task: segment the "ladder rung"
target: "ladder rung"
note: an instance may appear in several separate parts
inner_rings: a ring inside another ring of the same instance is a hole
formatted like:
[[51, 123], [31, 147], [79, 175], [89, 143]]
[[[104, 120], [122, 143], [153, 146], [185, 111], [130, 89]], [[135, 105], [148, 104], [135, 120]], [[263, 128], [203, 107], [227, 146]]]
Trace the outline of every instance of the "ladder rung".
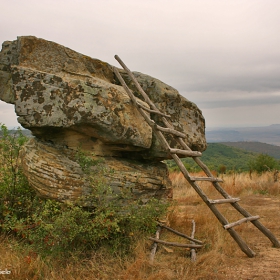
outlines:
[[154, 238], [150, 237], [147, 239], [154, 241], [154, 242], [170, 246], [178, 247], [193, 248], [200, 248], [204, 245], [192, 244], [182, 244], [175, 242], [169, 242]]
[[170, 148], [169, 151], [172, 154], [180, 154], [192, 157], [202, 156], [202, 153], [197, 151], [189, 151], [185, 150], [177, 149]]
[[225, 225], [224, 226], [225, 229], [228, 229], [241, 224], [245, 222], [252, 221], [256, 220], [260, 218], [260, 216], [250, 216], [252, 217], [247, 217], [239, 220], [236, 222], [235, 222]]
[[[115, 58], [123, 67], [135, 85], [137, 89], [151, 109], [139, 105], [136, 98], [128, 87], [115, 66], [114, 71], [117, 77], [136, 107], [149, 125], [153, 128], [153, 130], [166, 150], [169, 151], [186, 179], [190, 182], [191, 185], [211, 210], [220, 222], [233, 238], [245, 254], [250, 257], [254, 257], [255, 254], [247, 245], [232, 227], [240, 224], [244, 222], [251, 221], [262, 233], [268, 237], [275, 247], [280, 248], [280, 243], [272, 233], [257, 220], [260, 216], [252, 216], [236, 202], [239, 198], [234, 198], [215, 200], [209, 200], [207, 197], [195, 181], [203, 181], [220, 182], [224, 181], [218, 178], [214, 178], [209, 169], [197, 156], [193, 156], [193, 160], [198, 164], [208, 177], [209, 178], [201, 177], [203, 178], [190, 177], [188, 172], [178, 156], [177, 153], [172, 153], [166, 138], [161, 132], [170, 133], [176, 136], [175, 139], [187, 152], [189, 149], [188, 145], [181, 139], [187, 137], [187, 135], [174, 129], [174, 125], [166, 120], [167, 115], [158, 112], [159, 110], [140, 86], [137, 80], [132, 73], [116, 54]], [[227, 219], [219, 212], [214, 203], [233, 203], [230, 205], [245, 217], [245, 218], [233, 223], [228, 223]], [[166, 127], [159, 126], [148, 116], [147, 112], [154, 113], [162, 115], [162, 122]], [[226, 191], [217, 183], [213, 184], [216, 189], [219, 192], [225, 197], [229, 197]], [[178, 243], [169, 243], [168, 245], [178, 246]], [[166, 242], [155, 239], [155, 241], [167, 244]], [[196, 247], [200, 245], [192, 245]]]
[[190, 180], [193, 181], [203, 181], [218, 182], [223, 182], [223, 180], [219, 178], [211, 177], [190, 177]]
[[137, 101], [136, 100], [136, 104], [141, 108], [146, 111], [150, 112], [151, 113], [157, 114], [163, 116], [167, 118], [171, 118], [171, 116], [155, 110], [152, 110], [144, 106]]
[[158, 222], [157, 224], [161, 227], [162, 227], [174, 233], [187, 239], [190, 240], [195, 243], [202, 245], [203, 243], [202, 241], [195, 239], [192, 237], [190, 237], [186, 235], [171, 228], [163, 224]]
[[222, 199], [214, 200], [210, 200], [208, 201], [212, 204], [218, 204], [229, 203], [233, 203], [241, 200], [239, 199], [241, 198], [232, 198], [228, 199]]
[[186, 135], [185, 134], [178, 131], [174, 129], [169, 128], [165, 128], [155, 124], [156, 129], [161, 130], [159, 131], [170, 133], [182, 138], [186, 138]]

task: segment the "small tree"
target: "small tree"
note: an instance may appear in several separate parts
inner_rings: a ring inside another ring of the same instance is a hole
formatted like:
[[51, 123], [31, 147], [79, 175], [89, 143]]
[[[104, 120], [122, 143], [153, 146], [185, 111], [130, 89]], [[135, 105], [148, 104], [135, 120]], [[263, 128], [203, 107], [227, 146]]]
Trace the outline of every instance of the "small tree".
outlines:
[[225, 165], [220, 165], [218, 171], [220, 172], [218, 173], [225, 174], [226, 173], [226, 169], [227, 169]]
[[35, 195], [35, 191], [31, 189], [28, 183], [26, 178], [23, 174], [21, 167], [19, 154], [22, 147], [28, 138], [24, 136], [20, 128], [19, 127], [16, 131], [10, 132], [4, 124], [0, 124], [0, 195], [0, 208], [3, 216], [3, 213], [9, 213], [14, 216], [15, 215], [20, 217], [25, 216], [31, 204], [30, 201]]
[[261, 173], [266, 171], [270, 171], [274, 170], [279, 169], [279, 164], [276, 159], [266, 154], [260, 154], [253, 160], [249, 162], [249, 166], [250, 170], [255, 171], [258, 173]]

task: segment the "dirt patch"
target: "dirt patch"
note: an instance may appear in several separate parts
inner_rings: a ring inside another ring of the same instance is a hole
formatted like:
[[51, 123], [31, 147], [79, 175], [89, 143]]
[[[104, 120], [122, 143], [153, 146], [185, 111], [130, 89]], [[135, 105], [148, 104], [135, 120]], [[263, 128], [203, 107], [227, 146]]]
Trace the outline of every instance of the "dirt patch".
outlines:
[[[280, 248], [275, 248], [269, 239], [264, 235], [251, 223], [245, 223], [238, 227], [237, 231], [249, 246], [257, 255], [253, 258], [249, 258], [241, 251], [232, 238], [226, 236], [226, 240], [228, 247], [223, 248], [225, 254], [220, 264], [215, 264], [208, 273], [204, 272], [202, 276], [195, 277], [194, 279], [230, 279], [249, 280], [253, 279], [274, 280], [280, 280]], [[267, 196], [258, 194], [246, 195], [241, 197], [240, 205], [251, 214], [260, 216], [260, 222], [266, 227], [280, 240], [280, 197]], [[199, 215], [196, 215], [197, 207], [204, 203], [195, 197], [188, 201], [182, 197], [177, 199], [178, 204], [176, 208], [176, 222], [175, 227], [180, 225], [180, 220], [190, 224], [192, 219], [196, 220], [199, 219]], [[234, 216], [237, 212], [234, 208], [227, 205], [221, 205], [220, 211], [224, 211], [227, 207], [226, 213], [233, 221], [238, 220]], [[214, 230], [221, 226], [215, 219], [211, 226]], [[200, 233], [203, 221], [201, 221], [197, 228], [198, 235]], [[214, 214], [205, 209], [205, 213], [208, 218]], [[214, 244], [217, 240], [213, 239], [210, 243]], [[197, 262], [199, 262], [200, 256], [198, 251], [198, 258]], [[229, 249], [230, 246], [234, 249]], [[198, 267], [202, 266], [199, 264]]]
[[[241, 252], [234, 258], [239, 258], [237, 265], [231, 266], [227, 266], [223, 269], [220, 270], [220, 274], [224, 275], [226, 279], [233, 279], [248, 280], [255, 279], [272, 280], [280, 279], [280, 248], [274, 248], [271, 242], [260, 231], [253, 227], [251, 230], [246, 232], [247, 236], [249, 233], [249, 241], [251, 249], [253, 249], [256, 254], [255, 258], [249, 258]], [[254, 215], [257, 214], [261, 216], [260, 220], [265, 226], [271, 230], [278, 240], [280, 240], [280, 199], [273, 197], [266, 197], [261, 195], [259, 196], [251, 196], [243, 197], [241, 204]]]

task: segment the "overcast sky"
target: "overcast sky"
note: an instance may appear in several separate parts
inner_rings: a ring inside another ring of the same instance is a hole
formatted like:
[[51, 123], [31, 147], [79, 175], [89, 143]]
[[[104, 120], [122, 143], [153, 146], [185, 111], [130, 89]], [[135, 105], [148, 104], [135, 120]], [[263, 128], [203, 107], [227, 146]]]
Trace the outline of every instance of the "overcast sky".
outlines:
[[[189, 100], [195, 102], [202, 111], [206, 121], [206, 127], [262, 126], [280, 123], [280, 0], [274, 0], [124, 0], [0, 0], [0, 42], [15, 40], [17, 36], [32, 35], [64, 45], [74, 50], [117, 66], [114, 55], [118, 54], [131, 70], [148, 74], [161, 80], [175, 88]], [[13, 106], [0, 101], [0, 121], [10, 127], [18, 126]]]

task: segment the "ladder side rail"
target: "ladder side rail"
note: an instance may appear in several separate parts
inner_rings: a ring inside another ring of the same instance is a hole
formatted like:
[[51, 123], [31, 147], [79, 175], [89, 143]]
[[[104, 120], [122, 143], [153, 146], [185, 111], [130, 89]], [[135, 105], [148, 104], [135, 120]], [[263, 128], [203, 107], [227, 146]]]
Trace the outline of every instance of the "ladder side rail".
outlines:
[[[129, 69], [117, 55], [115, 55], [116, 60], [117, 60], [128, 74], [143, 97], [147, 102], [155, 111], [159, 111], [160, 112], [144, 91], [132, 73]], [[212, 178], [213, 176], [211, 172], [207, 167], [207, 166], [203, 164], [201, 160], [200, 161], [197, 157], [193, 157], [193, 158], [197, 164], [201, 167], [206, 174], [207, 176]], [[180, 136], [175, 138], [181, 145], [185, 149], [189, 151], [192, 151]], [[115, 69], [115, 73], [118, 73], [117, 77], [122, 80], [121, 84], [123, 85], [123, 83], [124, 83], [130, 93], [130, 97], [132, 94], [135, 101], [137, 105], [137, 102], [134, 96], [126, 85], [125, 82], [121, 76], [116, 68]], [[162, 119], [167, 128], [172, 129], [174, 129], [174, 126], [168, 122], [168, 121], [164, 116]], [[225, 198], [230, 198], [226, 192], [224, 192]], [[223, 191], [223, 189], [220, 190]]]
[[[207, 197], [197, 184], [193, 181], [190, 180], [190, 177], [186, 169], [183, 164], [179, 158], [176, 154], [171, 154], [173, 158], [179, 167], [185, 177], [206, 204], [215, 215], [223, 226], [229, 223], [228, 222], [225, 217], [221, 214], [215, 206], [210, 203]], [[152, 128], [154, 132], [158, 137], [160, 141], [167, 150], [171, 150], [170, 149], [169, 145], [165, 138], [161, 132], [157, 130], [155, 125], [151, 124], [151, 120], [143, 109], [137, 106], [137, 101], [135, 97], [130, 90], [116, 68], [114, 70], [116, 75], [126, 91], [141, 114]], [[227, 230], [237, 243], [243, 252], [249, 257], [254, 257], [255, 254], [237, 233], [234, 229], [231, 228]], [[166, 123], [169, 128], [173, 128], [173, 125], [169, 124], [169, 122], [163, 117]], [[181, 140], [185, 145], [190, 152], [192, 150]], [[139, 88], [143, 91], [141, 87]]]
[[[213, 179], [214, 180], [216, 179], [211, 172], [207, 166], [203, 163], [201, 159], [196, 156], [193, 156], [192, 158], [200, 167], [208, 177]], [[188, 151], [192, 151], [189, 146], [185, 143], [183, 139], [179, 137], [174, 137], [175, 139], [182, 147], [183, 148]], [[226, 198], [231, 198], [221, 187], [219, 192]]]
[[[280, 243], [278, 239], [273, 235], [271, 231], [264, 226], [259, 220], [251, 220], [253, 221], [249, 221], [262, 232], [272, 243], [275, 247], [280, 248]], [[254, 217], [250, 213], [243, 208], [238, 202], [231, 203], [231, 205], [241, 214], [245, 217], [250, 218], [248, 217]], [[233, 198], [229, 195], [227, 193], [220, 185], [218, 182], [212, 182], [213, 185], [219, 193], [227, 199]], [[211, 174], [212, 176], [211, 172], [207, 166], [197, 157], [193, 157], [194, 161], [199, 165], [208, 176]], [[184, 143], [181, 138], [179, 141]]]
[[[171, 149], [165, 138], [160, 131], [157, 130], [153, 120], [151, 120], [144, 110], [140, 107], [139, 108], [138, 103], [135, 97], [131, 91], [126, 84], [124, 80], [120, 74], [117, 68], [114, 68], [114, 72], [131, 99], [138, 110], [152, 128], [162, 143], [165, 148], [170, 151]], [[201, 160], [196, 157], [192, 157], [197, 163], [204, 171], [209, 177], [215, 179], [212, 174], [210, 170], [208, 168]], [[184, 141], [180, 137], [176, 137], [174, 138], [178, 139], [180, 144], [187, 150], [191, 152], [192, 151]], [[171, 124], [166, 120], [165, 121], [166, 125], [171, 129], [173, 129], [173, 125]], [[232, 198], [225, 192], [224, 192], [225, 198]], [[193, 182], [188, 174], [188, 178], [186, 178], [189, 182]], [[123, 64], [126, 69], [125, 69], [129, 74], [130, 70]], [[206, 203], [210, 205], [208, 199], [205, 200], [205, 199], [202, 200], [207, 201]], [[171, 154], [172, 157], [176, 156], [179, 157], [177, 155], [173, 154]], [[141, 87], [136, 80], [137, 85], [138, 84], [142, 91], [143, 91]], [[134, 77], [132, 73], [131, 72], [131, 76]], [[222, 187], [221, 190], [223, 191]]]
[[[203, 163], [201, 159], [197, 157], [192, 157], [192, 158], [200, 167], [209, 178], [211, 178], [215, 179], [215, 178], [212, 173], [207, 166]], [[231, 199], [232, 197], [221, 187], [219, 183], [214, 181], [213, 184], [213, 185], [216, 189], [223, 197], [227, 199]], [[188, 150], [192, 151], [191, 150], [188, 145], [184, 142], [182, 138], [178, 137], [174, 137], [177, 141], [184, 149]], [[251, 214], [250, 216], [252, 216]]]
[[[153, 120], [151, 120], [144, 110], [138, 104], [137, 100], [131, 91], [126, 84], [124, 80], [120, 74], [117, 68], [114, 67], [114, 71], [117, 77], [126, 91], [136, 107], [138, 108], [138, 110], [148, 123], [154, 130], [155, 131], [157, 135], [156, 125]], [[156, 108], [156, 111], [159, 111], [152, 102], [147, 95], [143, 90], [134, 76], [131, 72], [118, 56], [116, 55], [115, 57], [117, 60], [123, 67], [129, 75], [137, 87], [137, 88], [141, 93], [144, 98], [148, 100], [151, 105]], [[208, 168], [200, 159], [196, 157], [192, 157], [194, 160], [202, 169], [208, 177], [215, 179], [212, 174], [210, 170]], [[219, 184], [215, 184], [215, 181], [214, 184], [213, 184], [224, 197], [229, 199], [233, 197], [231, 197], [221, 188]], [[181, 137], [173, 137], [182, 145], [185, 150], [192, 151], [188, 146], [183, 140]], [[172, 150], [171, 149], [165, 138], [159, 135], [161, 139], [164, 143], [164, 145], [168, 150]], [[174, 129], [173, 125], [171, 124], [163, 117], [164, 124], [170, 129]]]
[[[270, 230], [263, 225], [259, 220], [251, 220], [253, 221], [249, 221], [262, 232], [272, 243], [276, 248], [280, 248], [280, 243], [279, 241]], [[254, 217], [246, 210], [237, 202], [231, 204], [235, 209], [245, 217], [247, 218]], [[219, 183], [214, 182], [213, 181], [213, 185]]]
[[[228, 224], [228, 222], [226, 218], [221, 214], [214, 204], [211, 204], [208, 199], [206, 195], [203, 191], [195, 182], [190, 180], [190, 177], [188, 172], [184, 165], [180, 159], [176, 154], [172, 154], [172, 156], [174, 160], [180, 169], [186, 179], [198, 194], [200, 197], [210, 209], [217, 218], [222, 225], [224, 226]], [[231, 236], [236, 242], [240, 248], [247, 256], [251, 258], [255, 256], [255, 252], [251, 249], [249, 247], [239, 235], [232, 227], [227, 230]], [[155, 130], [154, 132], [162, 143], [163, 145], [168, 144], [165, 138], [161, 132]]]
[[155, 122], [151, 119], [142, 107], [139, 106], [136, 98], [126, 84], [124, 80], [120, 74], [117, 68], [114, 67], [114, 72], [121, 83], [123, 87], [129, 96], [133, 103], [140, 113], [144, 118], [146, 122], [150, 125], [151, 128], [153, 128], [157, 126]]
[[120, 58], [118, 55], [114, 55], [115, 58], [120, 64], [127, 73], [134, 83], [137, 89], [143, 97], [146, 102], [147, 103], [148, 103], [153, 110], [160, 112], [159, 110], [150, 99], [149, 97], [144, 91], [133, 74], [130, 70], [124, 63]]
[[[144, 111], [144, 110], [137, 106], [137, 101], [134, 95], [132, 94], [119, 73], [115, 67], [115, 73], [118, 73], [120, 78], [122, 79], [125, 86], [128, 90], [129, 96], [133, 96], [132, 99], [135, 105], [147, 121], [157, 135], [162, 135], [161, 139], [165, 142], [165, 146], [170, 151], [170, 147], [162, 133], [156, 130], [156, 126], [154, 122], [148, 116]], [[148, 96], [143, 90], [136, 79], [132, 73], [121, 60], [116, 54], [115, 59], [121, 64], [126, 71], [145, 100], [154, 110], [161, 113]], [[257, 220], [251, 221], [259, 230], [271, 240], [275, 247], [280, 247], [280, 243], [272, 233]], [[211, 172], [207, 166], [197, 157], [192, 157], [194, 161], [198, 164], [208, 177], [214, 178]], [[245, 217], [252, 217], [252, 215], [244, 209], [236, 202], [230, 204]], [[226, 198], [229, 199], [233, 198], [216, 182], [212, 182], [213, 186]], [[174, 136], [178, 143], [180, 143], [183, 148], [189, 151], [192, 151], [185, 142], [184, 142], [182, 138], [178, 136]], [[163, 123], [168, 127], [166, 128], [174, 129], [174, 126], [168, 122], [164, 116], [162, 117]], [[229, 233], [233, 236], [231, 232], [232, 229], [228, 229]], [[196, 183], [192, 182], [194, 181], [189, 181], [191, 185]], [[240, 247], [249, 257], [250, 253], [248, 254]], [[172, 154], [172, 157], [178, 155]], [[207, 205], [210, 203], [208, 201]]]
[[276, 248], [280, 248], [280, 243], [279, 241], [270, 230], [263, 225], [259, 220], [255, 220], [253, 221], [249, 221], [262, 232], [272, 243]]
[[[136, 107], [141, 114], [152, 128], [157, 135], [160, 139], [164, 147], [170, 151], [171, 149], [165, 138], [160, 131], [157, 130], [158, 127], [155, 124], [153, 120], [151, 120], [144, 110], [139, 106], [135, 96], [133, 94], [126, 84], [124, 80], [120, 74], [117, 68], [114, 67], [114, 71], [117, 77], [126, 91]], [[147, 95], [143, 90], [131, 72], [116, 54], [115, 58], [117, 59], [127, 72], [137, 87], [137, 89], [141, 89], [141, 93], [143, 92], [142, 96], [145, 98], [146, 95], [149, 100], [149, 98]], [[209, 177], [215, 179], [212, 174], [210, 170], [207, 168], [208, 167], [201, 162], [197, 157], [192, 157], [196, 161], [200, 163], [199, 165]], [[179, 143], [187, 150], [191, 152], [193, 152], [192, 151], [184, 141], [183, 141], [181, 137], [176, 137], [174, 138], [179, 139]], [[164, 122], [168, 128], [173, 129], [174, 129], [173, 125], [168, 122], [165, 118], [163, 118]], [[189, 175], [187, 181], [192, 182]], [[150, 103], [154, 106], [154, 105], [150, 99]], [[177, 156], [176, 154], [172, 154], [171, 153], [172, 157], [176, 155]], [[232, 198], [230, 197], [224, 197], [227, 198]], [[207, 198], [207, 202], [208, 204], [208, 200]], [[156, 109], [159, 111], [157, 108]]]
[[[162, 144], [167, 150], [171, 150], [170, 146], [161, 132], [157, 130], [157, 127], [151, 124], [152, 122], [150, 121], [152, 121], [146, 113], [141, 107], [137, 106], [137, 101], [135, 97], [127, 86], [125, 82], [121, 76], [117, 68], [114, 68], [114, 71], [118, 78], [121, 83], [126, 91], [141, 114], [150, 125]], [[213, 211], [219, 216], [221, 216], [219, 220], [224, 225], [228, 224], [228, 222], [220, 213], [216, 208], [215, 206], [210, 203], [207, 197], [196, 183], [191, 180], [191, 178], [188, 173], [183, 164], [179, 158], [176, 154], [171, 154], [171, 155], [179, 167], [181, 171], [187, 180], [195, 189], [201, 197], [203, 200], [208, 206], [208, 207], [213, 208]], [[187, 146], [189, 151], [191, 151], [191, 149]]]
[[[198, 164], [208, 177], [213, 177], [212, 173], [207, 166], [203, 163], [201, 159], [197, 157], [193, 157], [193, 160]], [[216, 189], [224, 198], [228, 199], [232, 198], [220, 185], [219, 183], [214, 181], [213, 184], [213, 185]]]
[[[280, 243], [278, 239], [274, 236], [272, 232], [268, 229], [258, 220], [252, 220], [254, 221], [250, 221], [253, 225], [259, 229], [272, 243], [276, 248], [280, 248]], [[207, 166], [202, 162], [200, 158], [196, 157], [192, 157], [194, 161], [198, 164], [208, 177], [213, 177], [212, 173], [211, 172]], [[252, 217], [252, 215], [241, 206], [238, 202], [235, 202], [231, 204], [235, 209], [245, 217]], [[232, 197], [228, 195], [220, 185], [218, 182], [212, 182], [213, 185], [222, 196], [227, 199], [231, 199]], [[178, 137], [174, 137], [182, 146], [182, 147], [186, 149], [190, 149], [187, 145], [183, 140], [183, 139]]]
[[[191, 185], [199, 195], [201, 198], [210, 209], [220, 222], [223, 226], [227, 225], [228, 223], [227, 219], [221, 214], [215, 206], [215, 205], [210, 203], [207, 197], [197, 184], [193, 181], [189, 180], [189, 175], [186, 169], [178, 156], [174, 154], [172, 156], [174, 160], [177, 164], [184, 176]], [[255, 252], [249, 248], [249, 247], [239, 235], [233, 228], [226, 229], [239, 246], [242, 251], [249, 257], [253, 257], [255, 256]]]
[[[155, 111], [161, 113], [160, 111], [151, 100], [144, 90], [142, 88], [133, 74], [130, 70], [120, 58], [118, 55], [115, 55], [115, 58], [120, 64], [127, 73], [131, 79], [134, 83], [137, 89], [144, 99], [147, 104]], [[168, 122], [168, 120], [163, 116], [162, 115], [162, 120], [164, 124], [165, 124], [167, 128], [174, 129], [174, 126]], [[191, 150], [189, 147], [188, 150]], [[115, 67], [116, 71], [119, 71], [116, 69]]]
[[164, 148], [168, 151], [171, 149], [168, 143], [162, 133], [155, 128], [157, 128], [153, 120], [151, 120], [149, 116], [147, 114], [142, 108], [137, 106], [137, 102], [136, 98], [126, 84], [124, 80], [120, 74], [117, 68], [114, 68], [114, 71], [119, 80], [126, 91], [134, 104], [138, 110], [147, 122], [150, 125], [154, 132], [159, 138]]
[[[129, 69], [119, 57], [118, 55], [115, 55], [115, 58], [120, 64], [127, 73], [134, 83], [136, 87], [147, 103], [156, 111], [160, 112], [159, 110], [150, 99], [149, 97], [142, 88], [133, 74]], [[207, 167], [207, 166], [203, 164], [200, 160], [195, 157], [192, 158], [196, 161], [196, 162], [203, 170], [209, 177], [213, 177], [211, 172]], [[192, 151], [188, 146], [183, 140], [181, 137], [174, 137], [179, 140], [178, 142], [182, 145], [184, 149], [191, 151]], [[174, 129], [174, 126], [168, 122], [168, 121], [164, 116], [162, 119], [167, 128]], [[125, 85], [126, 85], [120, 74], [119, 74]], [[119, 73], [117, 69], [115, 67], [116, 72], [114, 73], [118, 72]], [[134, 95], [133, 96], [135, 99]]]

